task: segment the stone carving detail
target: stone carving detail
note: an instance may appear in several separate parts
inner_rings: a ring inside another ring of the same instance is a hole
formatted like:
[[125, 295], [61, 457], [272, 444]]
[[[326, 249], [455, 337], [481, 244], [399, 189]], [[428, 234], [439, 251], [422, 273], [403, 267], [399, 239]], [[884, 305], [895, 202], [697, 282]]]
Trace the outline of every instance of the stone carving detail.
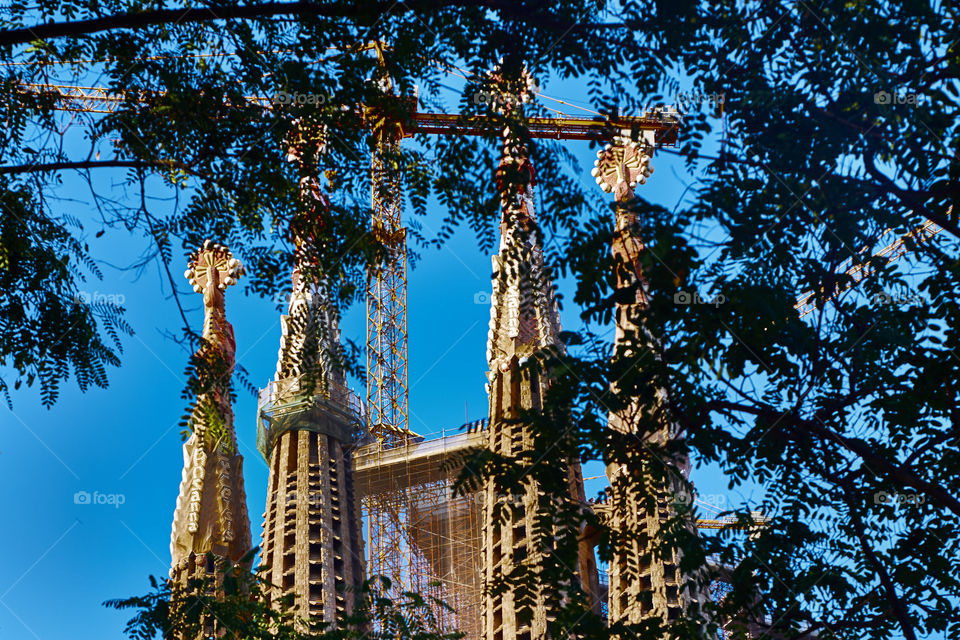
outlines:
[[622, 138], [616, 138], [613, 145], [609, 144], [597, 153], [597, 159], [592, 173], [601, 189], [608, 193], [613, 192], [618, 203], [612, 249], [616, 262], [617, 285], [619, 289], [635, 286], [634, 303], [647, 304], [640, 262], [644, 246], [640, 237], [638, 220], [635, 212], [627, 205], [634, 197], [635, 186], [644, 184], [654, 170], [650, 162], [653, 150], [644, 144]]
[[265, 445], [262, 450], [269, 466], [268, 493], [263, 525], [262, 560], [271, 567], [269, 600], [291, 597], [295, 611], [303, 618], [305, 631], [318, 630], [326, 623], [334, 625], [353, 610], [356, 589], [364, 580], [362, 528], [354, 495], [350, 436], [361, 418], [347, 402], [346, 379], [337, 361], [342, 358], [336, 308], [330, 298], [328, 283], [320, 268], [319, 252], [324, 248], [311, 233], [318, 228], [310, 220], [321, 220], [329, 213], [330, 201], [316, 180], [316, 154], [309, 145], [316, 145], [321, 132], [304, 131], [290, 141], [288, 160], [297, 164], [300, 175], [300, 217], [291, 223], [290, 238], [295, 247], [291, 295], [287, 314], [281, 319], [282, 333], [275, 380], [261, 395], [260, 416]]
[[[680, 478], [689, 474], [689, 462], [685, 454], [664, 461], [679, 475], [675, 480], [655, 482], [641, 472], [652, 461], [640, 459], [627, 464], [608, 464], [606, 472], [610, 485], [607, 519], [613, 549], [608, 594], [608, 614], [610, 623], [636, 623], [654, 616], [671, 621], [681, 617], [684, 611], [705, 601], [706, 594], [692, 585], [697, 578], [679, 571], [679, 551], [673, 550], [667, 555], [654, 551], [667, 519], [676, 517], [675, 505], [689, 503], [688, 490]], [[618, 137], [598, 152], [592, 174], [602, 190], [615, 195], [616, 215], [611, 250], [614, 257], [618, 290], [634, 288], [634, 295], [617, 304], [614, 358], [625, 362], [636, 362], [637, 337], [656, 353], [657, 340], [638, 321], [648, 302], [642, 268], [643, 245], [638, 217], [632, 204], [637, 185], [642, 185], [653, 172], [650, 160], [653, 150], [645, 144]], [[633, 400], [624, 410], [609, 413], [609, 428], [628, 434], [637, 432], [635, 422], [641, 410], [638, 400]], [[653, 433], [644, 436], [646, 442], [661, 447], [684, 437], [677, 425], [667, 423]], [[662, 389], [655, 394], [658, 402], [667, 401]]]
[[[504, 130], [502, 155], [496, 175], [501, 207], [501, 234], [498, 254], [492, 257], [493, 276], [487, 352], [488, 365], [489, 413], [488, 446], [497, 454], [510, 458], [536, 446], [531, 426], [515, 419], [524, 412], [544, 412], [542, 400], [551, 384], [550, 373], [535, 360], [523, 366], [530, 359], [564, 349], [559, 336], [561, 329], [553, 285], [543, 254], [541, 233], [536, 221], [534, 202], [535, 172], [526, 148], [510, 128]], [[545, 549], [537, 533], [545, 506], [539, 483], [525, 483], [512, 498], [521, 509], [499, 511], [497, 504], [503, 498], [492, 478], [484, 481], [484, 503], [482, 520], [484, 601], [481, 627], [483, 640], [512, 638], [545, 639], [557, 607], [569, 593], [571, 584], [537, 584], [536, 603], [528, 608], [519, 600], [515, 587], [508, 584], [501, 589], [491, 589], [524, 562], [529, 570], [538, 573], [544, 556], [560, 553], [557, 549]], [[592, 547], [584, 544], [567, 557], [568, 548], [557, 562], [576, 563], [580, 585], [599, 613], [597, 570]], [[535, 85], [527, 77], [519, 82], [521, 91], [494, 74], [494, 83], [501, 83], [502, 91], [492, 97], [494, 106], [505, 112], [522, 108], [524, 89]], [[583, 485], [578, 462], [552, 461], [559, 471], [569, 476], [569, 494], [558, 497], [561, 501], [584, 502]]]
[[[323, 217], [329, 214], [331, 203], [329, 195], [317, 179], [318, 166], [317, 159], [324, 151], [325, 130], [310, 128], [297, 128], [289, 141], [287, 160], [296, 165], [300, 176], [299, 183], [301, 210], [290, 224], [289, 237], [294, 246], [294, 259], [291, 290], [287, 314], [282, 319], [282, 333], [276, 376], [278, 381], [308, 374], [316, 377], [324, 385], [331, 381], [344, 384], [344, 376], [339, 367], [331, 365], [340, 358], [339, 312], [330, 299], [328, 282], [322, 273], [318, 259], [318, 252], [323, 250], [322, 241], [314, 237], [318, 225], [321, 229]], [[333, 172], [327, 172], [329, 180], [333, 180]]]
[[203, 449], [197, 449], [194, 457], [194, 461], [190, 468], [192, 472], [192, 476], [190, 488], [190, 499], [188, 517], [188, 531], [193, 534], [198, 530], [201, 499], [201, 495], [203, 488], [203, 481], [205, 473], [206, 455]]
[[541, 233], [537, 225], [534, 205], [535, 173], [523, 145], [505, 131], [503, 153], [497, 172], [497, 184], [501, 194], [501, 236], [498, 254], [492, 257], [493, 276], [491, 302], [491, 317], [488, 335], [487, 359], [491, 371], [504, 371], [513, 356], [524, 358], [541, 349], [560, 346], [558, 312], [551, 279], [544, 262]]
[[602, 190], [608, 193], [614, 192], [616, 202], [626, 202], [634, 197], [634, 189], [638, 184], [643, 185], [654, 170], [650, 163], [650, 150], [644, 144], [618, 137], [613, 144], [607, 144], [602, 150], [598, 151], [595, 166], [591, 173]]
[[224, 291], [244, 273], [243, 266], [226, 247], [207, 241], [199, 250], [193, 253], [185, 275], [195, 292], [202, 294], [204, 306], [203, 342], [195, 357], [201, 392], [191, 418], [193, 432], [184, 445], [184, 465], [171, 534], [172, 576], [178, 582], [210, 572], [205, 559], [207, 553], [232, 562], [239, 562], [251, 547], [250, 532], [242, 474], [242, 456], [238, 455], [230, 396], [230, 376], [233, 370], [236, 345], [232, 325], [226, 320]]

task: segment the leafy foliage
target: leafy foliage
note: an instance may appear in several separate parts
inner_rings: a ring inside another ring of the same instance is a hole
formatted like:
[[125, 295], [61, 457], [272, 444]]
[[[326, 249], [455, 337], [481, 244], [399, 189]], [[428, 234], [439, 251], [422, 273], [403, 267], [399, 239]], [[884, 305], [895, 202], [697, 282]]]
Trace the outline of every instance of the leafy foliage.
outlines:
[[[123, 307], [114, 299], [78, 289], [89, 275], [99, 278], [100, 274], [85, 247], [70, 233], [67, 220], [56, 220], [39, 211], [29, 190], [4, 183], [0, 190], [0, 205], [4, 213], [0, 221], [0, 364], [14, 371], [13, 389], [38, 383], [43, 404], [50, 406], [56, 401], [61, 383], [73, 375], [82, 390], [94, 385], [102, 387], [107, 385], [106, 365], [119, 365], [120, 334], [132, 334], [132, 328], [123, 320]], [[0, 388], [12, 409], [9, 379], [0, 376]]]
[[[469, 78], [460, 96], [460, 112], [493, 119], [489, 137], [416, 137], [415, 144], [393, 152], [392, 166], [409, 168], [406, 192], [418, 216], [435, 200], [447, 211], [437, 238], [416, 237], [441, 244], [460, 226], [469, 228], [485, 250], [496, 243], [498, 198], [491, 178], [503, 116], [477, 98], [495, 64], [516, 70], [524, 64], [540, 79], [576, 78], [600, 113], [634, 113], [655, 102], [686, 105], [681, 143], [669, 152], [683, 159], [692, 181], [672, 209], [639, 196], [631, 205], [642, 222], [644, 283], [649, 304], [618, 355], [606, 332], [628, 291], [618, 291], [609, 250], [612, 212], [576, 178], [573, 158], [554, 143], [529, 143], [543, 205], [540, 220], [555, 273], [572, 278], [585, 327], [556, 366], [555, 392], [572, 416], [559, 455], [607, 462], [649, 455], [605, 429], [610, 411], [636, 406], [631, 422], [638, 434], [652, 433], [666, 421], [680, 426], [687, 437], [661, 458], [687, 450], [697, 463], [718, 463], [734, 488], [755, 496], [734, 513], [746, 526], [757, 510], [769, 520], [749, 537], [732, 530], [713, 536], [664, 535], [662, 552], [680, 548], [691, 562], [711, 561], [728, 568], [733, 591], [720, 605], [724, 616], [752, 608], [774, 636], [878, 639], [960, 636], [958, 365], [958, 177], [957, 8], [946, 3], [770, 2], [553, 2], [255, 3], [165, 8], [125, 0], [14, 3], [3, 18], [1, 61], [34, 63], [2, 67], [0, 151], [4, 212], [0, 258], [4, 320], [0, 327], [0, 354], [25, 381], [41, 380], [49, 403], [73, 366], [80, 384], [101, 384], [116, 355], [100, 342], [98, 327], [124, 325], [57, 300], [78, 290], [80, 244], [45, 204], [61, 171], [125, 166], [135, 202], [99, 199], [107, 223], [144, 234], [166, 265], [209, 235], [228, 241], [256, 276], [249, 288], [272, 296], [290, 267], [292, 253], [285, 231], [299, 210], [298, 170], [283, 156], [296, 131], [325, 131], [327, 145], [315, 168], [337, 170], [329, 214], [313, 233], [321, 273], [339, 274], [330, 293], [340, 305], [356, 299], [364, 265], [377, 262], [384, 249], [368, 232], [369, 152], [377, 140], [369, 124], [407, 116], [410, 104], [391, 97], [418, 92], [425, 109], [435, 105], [448, 68], [460, 69]], [[126, 98], [112, 114], [84, 123], [87, 149], [71, 156], [51, 94], [23, 92], [23, 83], [59, 80], [76, 84], [93, 77]], [[175, 197], [172, 212], [143, 198], [149, 178]], [[910, 256], [890, 264], [881, 249], [902, 236]], [[927, 219], [943, 229], [933, 242], [908, 235]], [[246, 98], [280, 94], [315, 98], [271, 106]], [[484, 470], [504, 483], [518, 470], [490, 459]], [[668, 466], [653, 463], [637, 472], [654, 482], [668, 475]], [[794, 305], [803, 291], [815, 309], [802, 317]], [[390, 43], [382, 59], [363, 45], [372, 40]], [[530, 416], [542, 434], [557, 434], [552, 425]], [[23, 327], [28, 309], [37, 321], [32, 334]], [[697, 633], [683, 620], [671, 634]], [[615, 632], [656, 635], [653, 627]]]
[[266, 597], [273, 587], [267, 579], [268, 570], [265, 566], [253, 571], [216, 558], [219, 579], [193, 579], [184, 585], [150, 576], [151, 592], [145, 595], [107, 601], [106, 607], [135, 612], [124, 629], [129, 638], [143, 640], [157, 638], [200, 638], [210, 634], [231, 640], [360, 640], [369, 638], [387, 640], [458, 640], [462, 635], [441, 630], [430, 609], [430, 603], [416, 594], [398, 592], [387, 578], [378, 577], [356, 586], [356, 607], [335, 628], [327, 624], [307, 621], [296, 615], [294, 603], [288, 598], [270, 600]]

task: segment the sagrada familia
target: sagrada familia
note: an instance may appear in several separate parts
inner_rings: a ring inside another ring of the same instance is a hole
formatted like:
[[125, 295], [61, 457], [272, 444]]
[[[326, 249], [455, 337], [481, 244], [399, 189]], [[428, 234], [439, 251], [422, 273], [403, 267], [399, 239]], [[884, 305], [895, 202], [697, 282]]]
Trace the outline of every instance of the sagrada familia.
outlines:
[[[299, 243], [292, 268], [292, 294], [282, 324], [280, 355], [274, 378], [260, 394], [258, 447], [270, 466], [260, 552], [270, 586], [268, 599], [289, 596], [307, 628], [336, 623], [354, 608], [358, 586], [369, 576], [386, 575], [400, 587], [439, 597], [451, 606], [436, 610], [439, 624], [463, 631], [469, 640], [543, 640], [558, 609], [576, 590], [586, 608], [610, 624], [639, 622], [654, 616], [670, 622], [710, 600], [709, 579], [680, 569], [679, 551], [666, 555], [651, 552], [663, 527], [689, 490], [685, 482], [650, 483], [623, 462], [608, 463], [609, 499], [601, 503], [586, 501], [579, 461], [560, 460], [563, 492], [559, 499], [567, 513], [593, 513], [607, 526], [612, 551], [609, 566], [597, 566], [596, 536], [583, 529], [542, 534], [545, 511], [558, 510], [556, 494], [547, 501], [536, 480], [522, 482], [509, 496], [509, 509], [493, 479], [482, 479], [474, 492], [452, 490], [459, 471], [449, 463], [464, 451], [480, 447], [511, 460], [536, 446], [538, 436], [526, 416], [542, 414], [552, 378], [546, 354], [563, 354], [560, 320], [534, 208], [535, 179], [527, 151], [516, 137], [505, 131], [498, 175], [501, 193], [499, 250], [492, 258], [492, 294], [487, 348], [489, 407], [487, 418], [456, 434], [431, 440], [411, 436], [389, 445], [367, 433], [363, 406], [329, 355], [339, 351], [338, 314], [329, 304], [322, 279], [311, 276], [309, 243]], [[193, 433], [184, 445], [183, 475], [174, 513], [171, 546], [173, 584], [215, 575], [220, 562], [242, 563], [253, 545], [228, 383], [234, 363], [235, 337], [226, 316], [224, 291], [244, 273], [227, 248], [207, 241], [191, 258], [186, 276], [204, 302], [203, 346], [195, 358], [213, 371], [198, 397]], [[614, 195], [617, 206], [611, 245], [619, 288], [636, 293], [616, 303], [614, 357], [629, 362], [643, 333], [638, 320], [646, 305], [640, 265], [644, 246], [628, 204], [652, 171], [653, 144], [618, 136], [599, 152], [593, 175], [601, 189]], [[561, 554], [562, 540], [572, 540], [575, 585], [535, 580], [533, 599], [509, 579], [518, 567], [529, 567], [533, 576], [546, 557]], [[609, 428], [628, 435], [634, 430], [630, 406], [609, 413]], [[661, 444], [684, 437], [680, 430], [669, 424], [646, 439]], [[690, 469], [685, 455], [665, 461], [683, 479]]]

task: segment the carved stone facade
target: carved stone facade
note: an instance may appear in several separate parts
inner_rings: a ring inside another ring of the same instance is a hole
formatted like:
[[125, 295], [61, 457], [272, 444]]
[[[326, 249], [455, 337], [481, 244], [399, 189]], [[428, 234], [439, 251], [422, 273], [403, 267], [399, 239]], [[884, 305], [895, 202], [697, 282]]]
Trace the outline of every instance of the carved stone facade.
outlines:
[[[545, 451], [542, 463], [559, 480], [549, 489], [531, 473], [507, 488], [490, 478], [483, 481], [478, 562], [462, 563], [484, 587], [481, 598], [472, 597], [468, 605], [480, 611], [479, 637], [483, 640], [545, 640], [560, 608], [579, 590], [594, 613], [600, 614], [602, 597], [593, 547], [577, 517], [544, 533], [541, 520], [561, 507], [576, 515], [587, 510], [579, 462], [552, 456], [530, 421], [548, 416], [558, 425], [565, 419], [544, 402], [552, 383], [550, 359], [563, 355], [559, 314], [534, 211], [535, 174], [524, 147], [507, 127], [497, 181], [502, 200], [499, 251], [492, 259], [493, 285], [487, 350], [489, 393], [487, 448], [505, 461], [528, 465], [530, 451]], [[258, 445], [270, 468], [263, 526], [262, 563], [270, 567], [268, 599], [292, 596], [295, 610], [311, 631], [323, 623], [336, 624], [355, 607], [355, 589], [365, 580], [363, 531], [354, 486], [352, 450], [364, 425], [359, 399], [346, 389], [336, 309], [311, 257], [318, 248], [298, 236], [288, 313], [282, 319], [282, 337], [275, 379], [260, 394]], [[187, 276], [204, 299], [204, 345], [197, 354], [205, 379], [193, 418], [194, 432], [184, 446], [184, 468], [171, 536], [172, 578], [180, 584], [197, 577], [217, 577], [216, 562], [240, 562], [251, 546], [242, 474], [229, 399], [235, 348], [233, 330], [225, 317], [223, 292], [243, 271], [224, 247], [208, 243], [192, 257]], [[611, 498], [600, 510], [610, 528], [613, 550], [608, 591], [608, 622], [635, 623], [655, 617], [673, 621], [707, 600], [706, 590], [697, 586], [698, 576], [682, 574], [677, 552], [664, 557], [653, 552], [663, 538], [664, 523], [678, 514], [677, 504], [690, 504], [687, 456], [677, 455], [666, 460], [681, 481], [652, 481], [645, 471], [653, 460], [607, 464]], [[647, 301], [641, 265], [644, 247], [630, 203], [634, 188], [650, 175], [649, 147], [620, 139], [600, 152], [594, 175], [605, 191], [616, 193], [617, 212], [612, 249], [618, 265], [617, 283], [621, 291], [633, 287], [634, 295], [616, 306], [614, 359], [632, 363], [640, 349], [656, 349], [655, 337], [644, 334], [642, 319]], [[609, 429], [635, 435], [639, 401], [609, 415]], [[660, 447], [683, 441], [683, 432], [666, 422], [660, 430], [645, 436], [647, 444]], [[329, 205], [314, 179], [306, 178], [300, 185], [305, 208]], [[573, 583], [541, 578], [549, 562], [574, 565]], [[430, 557], [439, 575], [455, 574], [452, 557]], [[519, 571], [527, 594], [526, 601], [510, 577]], [[439, 518], [424, 511], [420, 519]]]
[[359, 400], [346, 387], [341, 370], [335, 365], [340, 350], [337, 313], [328, 302], [322, 280], [302, 277], [310, 255], [307, 247], [298, 247], [298, 264], [295, 270], [288, 314], [282, 318], [282, 338], [276, 380], [260, 393], [259, 446], [269, 465], [269, 485], [263, 528], [262, 561], [270, 567], [269, 580], [274, 586], [270, 598], [293, 595], [295, 611], [314, 629], [321, 622], [335, 623], [353, 609], [355, 592], [365, 578], [363, 562], [363, 541], [354, 491], [351, 446], [361, 423]]
[[[610, 488], [606, 514], [614, 554], [609, 569], [608, 613], [609, 623], [636, 623], [654, 616], [669, 621], [678, 619], [694, 604], [698, 606], [707, 601], [706, 589], [700, 587], [697, 576], [683, 574], [679, 569], [680, 555], [675, 548], [665, 556], [653, 552], [661, 541], [664, 524], [678, 515], [677, 505], [692, 505], [692, 496], [684, 480], [691, 470], [686, 454], [667, 455], [662, 453], [664, 448], [682, 441], [684, 433], [667, 421], [658, 431], [644, 436], [646, 443], [643, 456], [628, 463], [611, 463], [606, 467]], [[639, 222], [629, 203], [634, 197], [634, 188], [651, 176], [650, 156], [653, 150], [643, 143], [621, 139], [600, 151], [592, 173], [603, 190], [615, 194], [617, 209], [612, 247], [618, 287], [621, 291], [633, 288], [633, 294], [615, 307], [614, 360], [633, 368], [643, 361], [641, 351], [651, 350], [656, 354], [656, 339], [644, 329], [640, 320], [648, 301], [640, 262], [644, 248], [639, 229]], [[636, 433], [636, 421], [641, 410], [639, 401], [633, 400], [622, 410], [609, 413], [609, 427], [625, 434]], [[657, 463], [670, 471], [650, 473], [654, 461], [649, 455], [659, 455]], [[665, 399], [661, 389], [654, 401], [661, 402]], [[691, 519], [687, 524], [691, 532], [696, 530]], [[652, 476], [668, 478], [661, 481], [652, 480]], [[612, 390], [622, 392], [615, 383]], [[647, 454], [652, 449], [661, 453]]]
[[217, 565], [222, 562], [239, 563], [252, 546], [242, 471], [243, 457], [238, 453], [230, 401], [230, 378], [234, 365], [235, 341], [232, 327], [225, 317], [224, 291], [243, 273], [243, 268], [227, 249], [208, 241], [192, 257], [186, 274], [196, 292], [203, 294], [204, 312], [203, 345], [195, 356], [196, 370], [202, 390], [191, 418], [192, 434], [183, 446], [184, 464], [171, 534], [172, 578], [179, 586], [195, 578], [217, 578]]
[[[488, 445], [493, 452], [508, 459], [536, 449], [531, 425], [520, 417], [525, 413], [542, 414], [551, 377], [541, 358], [562, 353], [559, 317], [551, 281], [544, 266], [540, 233], [533, 214], [533, 171], [523, 147], [508, 136], [498, 172], [498, 184], [502, 197], [502, 217], [499, 253], [492, 258], [493, 286], [487, 356], [489, 368], [489, 420]], [[482, 522], [484, 603], [482, 609], [482, 637], [486, 640], [530, 640], [548, 637], [548, 626], [574, 585], [557, 583], [547, 579], [534, 579], [535, 598], [525, 603], [507, 579], [504, 589], [488, 590], [520, 567], [538, 576], [545, 562], [564, 562], [552, 539], [537, 536], [538, 522], [558, 499], [576, 507], [584, 503], [582, 479], [578, 462], [546, 460], [539, 464], [558, 465], [569, 481], [565, 495], [547, 497], [542, 487], [529, 477], [506, 495], [489, 478], [485, 484]], [[575, 563], [580, 586], [599, 613], [599, 588], [593, 547], [581, 542], [567, 561]], [[579, 531], [556, 531], [556, 536], [579, 538]]]
[[269, 581], [277, 587], [271, 597], [294, 594], [297, 614], [315, 624], [323, 621], [332, 622], [353, 609], [353, 589], [364, 581], [362, 540], [353, 491], [351, 461], [344, 442], [335, 436], [308, 428], [295, 428], [283, 432], [272, 445], [270, 456], [269, 487], [265, 514], [262, 547], [263, 561], [270, 566]]

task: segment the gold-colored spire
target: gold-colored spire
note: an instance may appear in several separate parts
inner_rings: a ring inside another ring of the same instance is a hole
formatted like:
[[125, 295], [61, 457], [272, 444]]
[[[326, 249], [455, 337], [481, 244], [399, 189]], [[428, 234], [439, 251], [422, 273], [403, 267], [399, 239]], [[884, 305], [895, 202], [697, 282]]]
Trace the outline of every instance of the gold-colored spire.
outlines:
[[243, 267], [226, 247], [207, 241], [192, 255], [186, 275], [195, 292], [203, 294], [204, 312], [203, 343], [194, 357], [199, 393], [191, 419], [192, 434], [184, 445], [184, 465], [171, 536], [172, 578], [204, 576], [207, 552], [236, 563], [250, 550], [251, 540], [242, 472], [242, 458], [237, 451], [230, 397], [230, 377], [233, 371], [236, 345], [232, 325], [226, 320], [224, 291], [244, 273]]

